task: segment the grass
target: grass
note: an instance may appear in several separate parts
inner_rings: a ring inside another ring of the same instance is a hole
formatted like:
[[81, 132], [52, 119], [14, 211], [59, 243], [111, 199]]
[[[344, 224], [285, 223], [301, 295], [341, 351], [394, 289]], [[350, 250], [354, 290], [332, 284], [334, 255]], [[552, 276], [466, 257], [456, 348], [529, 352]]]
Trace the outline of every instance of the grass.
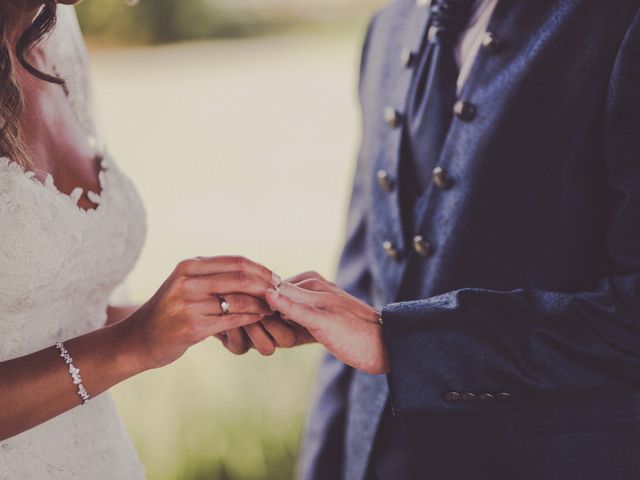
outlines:
[[114, 393], [128, 429], [152, 479], [197, 479], [218, 480], [281, 479], [292, 478], [302, 422], [319, 350], [313, 347], [298, 351], [278, 352], [273, 358], [263, 359], [253, 352], [242, 358], [233, 357], [216, 346], [204, 344], [196, 347], [175, 364], [162, 370], [149, 373], [120, 386]]

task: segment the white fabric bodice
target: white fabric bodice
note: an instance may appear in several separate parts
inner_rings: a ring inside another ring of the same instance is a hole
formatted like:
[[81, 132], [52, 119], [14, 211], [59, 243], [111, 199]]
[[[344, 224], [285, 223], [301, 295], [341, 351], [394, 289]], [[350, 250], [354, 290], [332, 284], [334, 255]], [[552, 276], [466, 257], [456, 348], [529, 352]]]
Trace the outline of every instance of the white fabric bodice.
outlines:
[[[100, 175], [101, 193], [89, 193], [91, 201], [99, 205], [93, 210], [84, 210], [76, 204], [83, 190], [77, 188], [70, 196], [59, 192], [50, 176], [42, 183], [31, 173], [5, 158], [0, 159], [0, 361], [17, 358], [102, 327], [105, 322], [109, 297], [116, 286], [123, 281], [139, 256], [145, 236], [145, 218], [143, 206], [133, 186], [106, 153]], [[0, 480], [29, 479], [39, 480], [56, 479], [139, 479], [144, 477], [143, 470], [109, 397], [105, 394], [30, 430], [0, 443]], [[60, 6], [57, 28], [45, 46], [69, 87], [70, 99], [87, 134], [98, 138], [91, 110], [86, 55], [73, 9]]]

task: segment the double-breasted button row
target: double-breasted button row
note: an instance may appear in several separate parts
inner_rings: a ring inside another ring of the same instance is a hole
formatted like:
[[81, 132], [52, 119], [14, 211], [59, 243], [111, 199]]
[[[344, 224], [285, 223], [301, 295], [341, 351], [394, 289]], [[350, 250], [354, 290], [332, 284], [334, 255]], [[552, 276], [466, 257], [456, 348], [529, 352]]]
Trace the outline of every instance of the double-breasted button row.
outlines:
[[[412, 244], [413, 251], [418, 255], [425, 258], [430, 257], [433, 253], [433, 246], [420, 235], [416, 235], [413, 239]], [[388, 240], [382, 243], [382, 248], [389, 258], [395, 261], [400, 260], [400, 249], [392, 242]]]
[[[460, 99], [455, 104], [453, 110], [454, 115], [460, 120], [464, 122], [470, 122], [475, 119], [477, 112], [477, 107], [471, 101]], [[502, 50], [503, 43], [495, 33], [487, 31], [483, 36], [481, 44], [484, 49], [490, 53], [495, 54]]]
[[496, 400], [501, 401], [506, 401], [511, 400], [512, 396], [511, 394], [506, 392], [494, 393], [485, 393], [463, 392], [463, 393], [452, 391], [443, 394], [443, 400], [450, 403], [478, 401], [481, 402], [488, 402]]

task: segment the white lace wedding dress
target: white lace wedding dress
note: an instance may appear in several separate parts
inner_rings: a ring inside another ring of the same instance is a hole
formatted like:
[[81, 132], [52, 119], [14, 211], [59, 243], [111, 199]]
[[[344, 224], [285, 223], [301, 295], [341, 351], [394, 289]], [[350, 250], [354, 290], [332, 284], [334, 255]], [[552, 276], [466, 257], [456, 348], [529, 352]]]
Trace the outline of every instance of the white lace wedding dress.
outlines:
[[[94, 210], [84, 210], [76, 204], [82, 192], [77, 188], [70, 196], [60, 193], [50, 178], [43, 184], [8, 159], [0, 159], [0, 362], [22, 356], [104, 326], [109, 297], [133, 266], [140, 252], [145, 234], [145, 219], [143, 207], [132, 185], [106, 154], [100, 176], [101, 192], [90, 194], [91, 200], [99, 206]], [[105, 479], [134, 480], [144, 478], [144, 472], [108, 394], [104, 394], [76, 408], [30, 430], [0, 443], [0, 480], [43, 479], [101, 480]], [[61, 74], [67, 81], [71, 100], [88, 134], [97, 135], [91, 113], [85, 50], [72, 7], [61, 7], [58, 26], [46, 46]]]

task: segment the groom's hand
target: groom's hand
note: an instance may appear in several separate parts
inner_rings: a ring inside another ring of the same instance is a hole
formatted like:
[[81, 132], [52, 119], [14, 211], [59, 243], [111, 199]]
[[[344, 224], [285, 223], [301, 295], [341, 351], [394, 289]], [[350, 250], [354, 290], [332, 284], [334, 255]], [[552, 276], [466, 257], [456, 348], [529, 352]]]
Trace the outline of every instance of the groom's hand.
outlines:
[[[306, 328], [294, 322], [286, 321], [277, 311], [274, 314], [264, 317], [260, 322], [247, 327], [235, 329], [216, 336], [231, 353], [241, 355], [254, 348], [263, 355], [268, 356], [274, 353], [277, 348], [291, 348], [302, 345], [317, 342]], [[290, 278], [286, 280], [287, 283], [296, 284], [320, 277], [316, 272], [306, 272]], [[281, 284], [282, 280], [274, 279], [276, 284]]]
[[306, 329], [312, 337], [322, 344], [339, 360], [359, 370], [373, 374], [383, 374], [388, 372], [389, 367], [386, 349], [382, 340], [382, 330], [380, 324], [380, 313], [373, 308], [345, 292], [318, 275], [296, 284], [284, 283], [277, 289], [268, 289], [266, 299], [270, 307]]

